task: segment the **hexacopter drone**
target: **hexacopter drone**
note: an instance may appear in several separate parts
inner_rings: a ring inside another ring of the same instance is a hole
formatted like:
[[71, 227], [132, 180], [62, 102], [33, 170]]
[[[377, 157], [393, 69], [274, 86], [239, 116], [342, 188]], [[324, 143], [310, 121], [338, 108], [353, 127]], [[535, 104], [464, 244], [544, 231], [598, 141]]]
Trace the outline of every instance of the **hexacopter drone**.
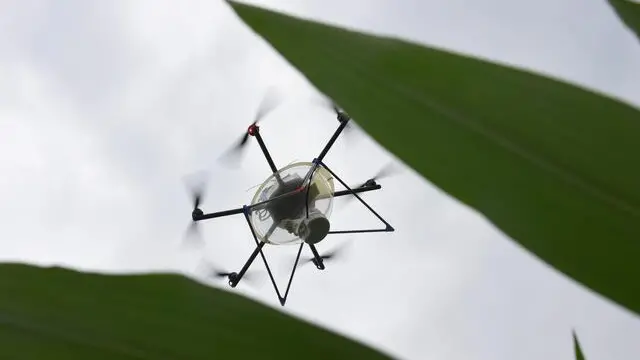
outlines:
[[[351, 188], [322, 161], [351, 118], [332, 104], [340, 125], [317, 157], [310, 162], [295, 162], [278, 170], [261, 136], [258, 121], [267, 111], [262, 109], [238, 144], [238, 150], [247, 143], [249, 136], [255, 137], [264, 155], [272, 173], [258, 188], [250, 204], [238, 208], [210, 213], [206, 213], [199, 207], [202, 193], [194, 192], [193, 197], [194, 205], [192, 213], [193, 226], [199, 221], [239, 214], [244, 215], [255, 242], [256, 247], [239, 272], [217, 272], [218, 276], [227, 278], [230, 286], [235, 288], [241, 280], [257, 256], [261, 256], [281, 305], [284, 307], [304, 244], [309, 247], [313, 255], [310, 261], [320, 270], [326, 269], [323, 261], [331, 256], [320, 256], [315, 245], [322, 241], [327, 235], [381, 232], [393, 232], [394, 228], [357, 194], [382, 188], [375, 180], [382, 174], [367, 180], [364, 184]], [[329, 221], [334, 198], [349, 195], [354, 196], [374, 215], [384, 224], [384, 228], [351, 230], [332, 230]], [[300, 244], [298, 250], [285, 293], [281, 294], [262, 249], [266, 244], [273, 245]], [[333, 179], [338, 181], [346, 190], [335, 191]]]

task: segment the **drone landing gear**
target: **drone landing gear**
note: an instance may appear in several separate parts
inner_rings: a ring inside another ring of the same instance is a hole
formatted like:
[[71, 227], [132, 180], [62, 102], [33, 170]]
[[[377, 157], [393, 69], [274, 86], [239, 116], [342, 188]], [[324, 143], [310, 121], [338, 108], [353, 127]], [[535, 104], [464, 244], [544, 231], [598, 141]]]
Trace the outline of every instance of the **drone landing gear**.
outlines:
[[[264, 263], [273, 286], [281, 305], [284, 306], [288, 296], [292, 281], [299, 263], [302, 250], [305, 244], [309, 246], [313, 254], [314, 258], [311, 260], [319, 270], [324, 270], [325, 268], [322, 255], [321, 257], [313, 244], [301, 243], [298, 249], [296, 257], [289, 278], [286, 289], [283, 295], [277, 285], [270, 267], [262, 249], [266, 243], [266, 242], [258, 240], [253, 226], [250, 221], [249, 212], [249, 207], [245, 206], [244, 211], [245, 218], [256, 243], [256, 248], [247, 260], [239, 273], [231, 273], [228, 275], [229, 285], [235, 288], [241, 280], [243, 276], [251, 265], [257, 256], [260, 255]], [[278, 225], [276, 222], [269, 230], [266, 237], [273, 232]]]
[[[304, 243], [300, 244], [290, 277], [283, 297], [276, 283], [272, 272], [264, 254], [261, 248], [267, 243], [258, 240], [255, 230], [250, 220], [249, 211], [249, 207], [245, 206], [244, 211], [245, 218], [250, 229], [253, 237], [256, 244], [256, 248], [245, 264], [242, 270], [246, 271], [257, 255], [259, 253], [267, 270], [269, 276], [280, 303], [283, 307], [285, 304], [299, 260]], [[276, 221], [266, 233], [265, 238], [268, 238], [273, 231], [278, 227], [279, 223]], [[241, 276], [240, 275], [235, 284], [240, 280]], [[241, 271], [241, 275], [245, 272]]]

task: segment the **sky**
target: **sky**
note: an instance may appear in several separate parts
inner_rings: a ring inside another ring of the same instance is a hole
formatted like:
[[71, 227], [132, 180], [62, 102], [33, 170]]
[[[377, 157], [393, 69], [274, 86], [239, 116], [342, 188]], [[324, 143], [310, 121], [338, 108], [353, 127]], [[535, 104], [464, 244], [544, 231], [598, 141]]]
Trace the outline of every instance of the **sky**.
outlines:
[[[241, 167], [230, 170], [215, 160], [247, 129], [266, 90], [275, 86], [287, 100], [264, 120], [261, 131], [278, 167], [294, 161], [309, 161], [318, 154], [338, 124], [332, 114], [316, 104], [322, 97], [307, 80], [241, 22], [224, 1], [157, 1], [13, 0], [0, 3], [0, 172], [1, 260], [60, 265], [82, 270], [113, 272], [178, 271], [200, 279], [199, 264], [204, 259], [231, 270], [240, 268], [252, 250], [253, 240], [242, 216], [213, 220], [200, 226], [207, 245], [185, 250], [180, 244], [190, 220], [191, 203], [184, 184], [185, 176], [205, 169], [211, 177], [202, 209], [211, 212], [241, 206], [254, 196], [248, 189], [266, 179], [270, 171], [255, 141], [248, 147]], [[478, 213], [438, 190], [357, 128], [350, 136], [340, 138], [325, 160], [347, 183], [361, 183], [390, 161], [400, 167], [400, 175], [381, 181], [384, 190], [366, 194], [366, 200], [397, 229], [395, 233], [331, 237], [317, 247], [323, 252], [347, 243], [346, 259], [328, 264], [323, 274], [311, 266], [297, 271], [286, 308], [281, 308], [266, 277], [254, 287], [242, 283], [232, 291], [377, 347], [401, 359], [572, 359], [571, 330], [576, 329], [588, 359], [629, 359], [629, 354], [640, 353], [640, 320], [554, 271], [515, 244]], [[425, 2], [410, 1], [264, 0], [250, 3], [364, 31], [395, 36], [530, 69], [582, 85], [640, 106], [640, 45], [603, 0], [540, 0], [535, 2], [436, 0]], [[377, 220], [356, 202], [336, 199], [331, 224], [335, 228], [378, 226]], [[282, 287], [297, 247], [272, 247], [265, 252]], [[262, 274], [263, 265], [257, 261], [252, 268]], [[223, 280], [210, 285], [228, 289]]]

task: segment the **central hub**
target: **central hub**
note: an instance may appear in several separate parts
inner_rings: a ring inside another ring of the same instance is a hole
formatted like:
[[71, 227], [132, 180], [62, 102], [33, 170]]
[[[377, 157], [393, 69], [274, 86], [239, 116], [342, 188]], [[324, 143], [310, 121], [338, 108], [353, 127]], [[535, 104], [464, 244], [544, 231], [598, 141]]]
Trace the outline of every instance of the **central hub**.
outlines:
[[301, 178], [297, 177], [287, 181], [283, 181], [270, 197], [273, 198], [294, 192], [296, 193], [271, 201], [266, 207], [275, 222], [289, 219], [294, 219], [300, 217], [305, 210], [306, 198], [306, 193], [305, 189], [301, 187], [303, 182]]
[[267, 207], [274, 221], [281, 222], [281, 226], [289, 232], [306, 242], [312, 244], [318, 243], [325, 238], [328, 233], [330, 226], [328, 219], [315, 206], [315, 200], [318, 194], [318, 188], [314, 183], [309, 187], [303, 187], [303, 178], [296, 176], [291, 179], [282, 182], [274, 192], [271, 197], [272, 198], [283, 196], [282, 198], [271, 201]]
[[329, 219], [331, 212], [334, 192], [333, 179], [330, 173], [320, 166], [311, 162], [301, 162], [288, 165], [271, 175], [257, 190], [252, 200], [252, 204], [259, 204], [251, 210], [250, 221], [254, 227], [257, 238], [261, 241], [278, 245], [300, 243], [316, 243], [321, 241], [328, 235], [330, 226]]

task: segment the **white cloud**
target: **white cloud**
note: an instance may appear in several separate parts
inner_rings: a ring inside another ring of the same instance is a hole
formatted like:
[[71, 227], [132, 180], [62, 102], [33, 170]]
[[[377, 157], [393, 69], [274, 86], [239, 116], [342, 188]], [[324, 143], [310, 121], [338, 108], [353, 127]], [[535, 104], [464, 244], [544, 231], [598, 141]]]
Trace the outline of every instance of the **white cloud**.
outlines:
[[[17, 86], [3, 87], [3, 105], [0, 109], [1, 141], [4, 148], [1, 154], [3, 199], [1, 212], [6, 224], [3, 228], [3, 258], [29, 258], [39, 262], [59, 262], [84, 267], [101, 266], [105, 260], [103, 251], [115, 239], [122, 238], [113, 222], [125, 227], [128, 221], [124, 212], [115, 210], [114, 206], [126, 208], [128, 203], [135, 202], [135, 196], [126, 178], [116, 172], [109, 156], [100, 150], [98, 141], [92, 133], [79, 125], [79, 116], [66, 97], [50, 81], [49, 76], [23, 64], [25, 66], [3, 66], [5, 78]], [[112, 223], [103, 220], [106, 214]]]

